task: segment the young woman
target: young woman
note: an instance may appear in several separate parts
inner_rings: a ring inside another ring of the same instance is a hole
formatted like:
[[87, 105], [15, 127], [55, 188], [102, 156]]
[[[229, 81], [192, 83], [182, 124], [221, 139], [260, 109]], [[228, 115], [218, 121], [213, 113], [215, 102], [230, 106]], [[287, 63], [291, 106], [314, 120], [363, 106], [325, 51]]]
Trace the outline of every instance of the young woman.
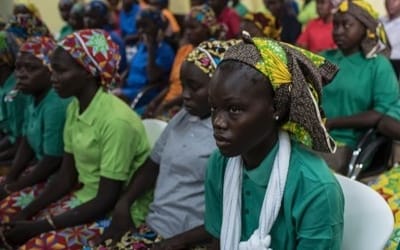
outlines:
[[[105, 31], [99, 30], [82, 30], [66, 37], [59, 45], [51, 57], [52, 79], [56, 91], [62, 98], [74, 97], [68, 108], [64, 132], [64, 153], [60, 170], [49, 182], [39, 196], [35, 199], [18, 214], [18, 220], [14, 220], [1, 231], [5, 235], [1, 238], [14, 247], [19, 245], [21, 249], [49, 248], [80, 249], [91, 240], [99, 236], [102, 219], [113, 209], [123, 187], [137, 167], [141, 165], [148, 156], [149, 148], [143, 125], [138, 117], [129, 107], [106, 90], [118, 79], [119, 48]], [[137, 211], [133, 220], [142, 224], [148, 203], [142, 204], [149, 197], [144, 197], [132, 206]]]
[[[135, 174], [127, 192], [122, 196], [115, 209], [110, 227], [106, 229], [103, 239], [112, 239], [112, 241], [106, 241], [106, 247], [116, 246], [116, 249], [147, 249], [153, 247], [157, 249], [186, 249], [191, 248], [198, 244], [203, 244], [210, 240], [203, 227], [204, 205], [204, 179], [207, 160], [216, 147], [212, 134], [212, 130], [208, 100], [209, 81], [225, 51], [238, 41], [214, 41], [202, 43], [190, 53], [182, 65], [181, 76], [183, 87], [183, 109], [170, 121], [145, 164]], [[146, 225], [136, 225], [132, 223], [129, 207], [144, 193], [155, 186], [154, 199], [147, 217]], [[125, 234], [119, 242], [118, 241]]]
[[190, 12], [185, 19], [185, 32], [183, 40], [183, 45], [178, 49], [171, 71], [169, 79], [169, 86], [156, 97], [148, 106], [145, 115], [147, 117], [157, 117], [164, 120], [169, 120], [181, 109], [182, 103], [182, 87], [180, 75], [181, 66], [187, 55], [192, 51], [194, 47], [198, 46], [201, 42], [206, 41], [211, 39], [224, 40], [225, 36], [223, 27], [219, 24], [213, 11], [208, 5], [202, 5], [198, 6], [192, 7]]
[[326, 126], [330, 130], [330, 134], [339, 144], [336, 154], [322, 154], [330, 167], [342, 173], [346, 173], [348, 164], [353, 150], [364, 131], [377, 125], [383, 114], [397, 101], [399, 94], [398, 82], [390, 61], [383, 55], [389, 55], [390, 51], [385, 34], [381, 25], [377, 20], [378, 16], [370, 4], [363, 0], [343, 1], [334, 16], [333, 25], [333, 38], [339, 49], [322, 52], [323, 56], [340, 67], [340, 70], [332, 83], [323, 88], [322, 104], [327, 116]]
[[246, 35], [243, 42], [230, 48], [214, 74], [210, 84], [210, 101], [215, 140], [219, 150], [211, 156], [207, 170], [205, 188], [206, 205], [205, 228], [214, 238], [213, 249], [229, 250], [234, 249], [247, 249], [251, 250], [268, 249], [340, 249], [343, 229], [343, 215], [344, 203], [342, 191], [336, 179], [324, 161], [308, 149], [319, 151], [331, 152], [335, 150], [335, 144], [328, 134], [323, 123], [323, 113], [319, 106], [319, 101], [322, 85], [334, 76], [337, 68], [318, 56], [286, 44], [263, 38], [252, 38]]
[[[42, 189], [45, 182], [60, 166], [63, 150], [63, 142], [62, 137], [66, 111], [69, 100], [63, 100], [52, 90], [49, 56], [56, 46], [53, 39], [46, 37], [34, 37], [27, 40], [21, 47], [15, 63], [16, 68], [15, 72], [17, 80], [17, 87], [18, 91], [31, 96], [31, 100], [24, 106], [24, 125], [21, 138], [16, 155], [9, 171], [6, 176], [2, 178], [0, 193], [1, 204], [0, 217], [1, 222], [9, 222], [11, 218], [21, 211], [21, 209], [29, 204], [32, 200]], [[33, 160], [38, 161], [32, 168], [28, 168]]]

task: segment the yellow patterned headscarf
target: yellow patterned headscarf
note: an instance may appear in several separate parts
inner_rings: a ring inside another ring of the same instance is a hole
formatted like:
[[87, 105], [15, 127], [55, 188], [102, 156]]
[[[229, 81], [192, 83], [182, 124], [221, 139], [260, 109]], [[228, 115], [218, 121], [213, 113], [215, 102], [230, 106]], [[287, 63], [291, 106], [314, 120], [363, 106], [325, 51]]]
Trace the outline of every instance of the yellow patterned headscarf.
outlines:
[[279, 40], [280, 40], [281, 29], [277, 27], [277, 24], [275, 18], [271, 15], [267, 13], [259, 12], [255, 13], [249, 13], [244, 16], [243, 19], [249, 21], [253, 23], [257, 26], [257, 28], [263, 32], [264, 36], [272, 39]]
[[322, 57], [300, 48], [284, 43], [264, 38], [251, 38], [248, 34], [243, 37], [243, 42], [242, 42], [228, 50], [224, 57], [224, 61], [233, 60], [246, 64], [256, 69], [269, 79], [274, 91], [274, 107], [282, 123], [281, 128], [289, 133], [291, 138], [314, 150], [324, 152], [334, 152], [336, 149], [336, 145], [333, 139], [329, 135], [324, 125], [325, 117], [324, 113], [321, 107], [321, 98], [322, 85], [329, 83], [338, 70], [336, 66], [327, 61]]
[[382, 24], [379, 20], [379, 15], [377, 11], [367, 2], [363, 0], [345, 0], [338, 5], [337, 12], [342, 13], [348, 13], [352, 15], [364, 25], [367, 29], [366, 36], [362, 42], [361, 46], [364, 54], [368, 58], [375, 57], [379, 53], [389, 57], [391, 48], [385, 31]]
[[215, 71], [217, 66], [221, 61], [226, 51], [232, 46], [240, 42], [240, 40], [235, 40], [221, 41], [215, 40], [213, 41], [207, 41], [200, 43], [198, 47], [197, 47], [187, 56], [186, 61], [194, 63], [201, 70], [210, 77]]
[[40, 12], [37, 6], [30, 0], [15, 0], [14, 3], [16, 5], [23, 5], [34, 15], [39, 18], [41, 18]]

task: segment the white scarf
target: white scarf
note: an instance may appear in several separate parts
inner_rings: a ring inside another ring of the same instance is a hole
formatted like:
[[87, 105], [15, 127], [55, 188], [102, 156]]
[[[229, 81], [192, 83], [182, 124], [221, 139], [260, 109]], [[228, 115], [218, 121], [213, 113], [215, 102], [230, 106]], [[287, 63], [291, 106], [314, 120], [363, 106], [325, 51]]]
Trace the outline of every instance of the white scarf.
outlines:
[[243, 162], [241, 156], [234, 157], [229, 159], [227, 165], [224, 176], [223, 199], [223, 214], [220, 244], [221, 250], [268, 250], [269, 249], [271, 239], [269, 235], [271, 229], [278, 215], [282, 201], [289, 165], [291, 149], [289, 135], [285, 132], [281, 131], [279, 134], [279, 149], [274, 161], [273, 167], [261, 209], [259, 220], [259, 228], [255, 230], [249, 240], [244, 242], [240, 242], [241, 232], [241, 226], [242, 176]]

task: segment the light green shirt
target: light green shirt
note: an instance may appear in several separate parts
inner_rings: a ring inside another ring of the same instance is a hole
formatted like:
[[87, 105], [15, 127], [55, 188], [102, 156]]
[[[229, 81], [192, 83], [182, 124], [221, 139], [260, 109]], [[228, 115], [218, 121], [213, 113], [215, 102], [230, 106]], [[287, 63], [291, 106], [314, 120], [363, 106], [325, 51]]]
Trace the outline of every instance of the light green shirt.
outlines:
[[24, 120], [24, 111], [26, 107], [27, 107], [31, 100], [27, 95], [20, 93], [11, 101], [5, 101], [5, 97], [11, 90], [15, 88], [16, 82], [16, 78], [14, 73], [12, 73], [0, 88], [0, 128], [4, 133], [8, 135], [10, 142], [14, 143], [16, 139], [22, 135], [23, 126]]
[[313, 0], [307, 4], [308, 5], [303, 6], [299, 13], [297, 18], [299, 22], [303, 25], [303, 27], [310, 21], [316, 18], [318, 18], [318, 14], [316, 8], [316, 1], [314, 0]]
[[63, 156], [63, 131], [67, 106], [70, 100], [68, 99], [62, 99], [57, 95], [53, 89], [50, 89], [44, 98], [36, 105], [36, 107], [32, 99], [27, 108], [25, 114], [25, 122], [23, 132], [27, 139], [29, 144], [35, 153], [36, 159], [41, 160], [44, 155], [55, 156]]
[[[79, 104], [78, 99], [74, 98], [68, 108], [64, 134], [65, 151], [69, 153], [73, 154], [78, 175], [79, 181], [84, 186], [74, 194], [83, 203], [84, 203], [96, 197], [99, 187], [100, 177], [103, 177], [127, 183], [133, 174], [144, 162], [149, 154], [150, 150], [143, 124], [138, 116], [124, 103], [112, 94], [107, 93], [100, 88], [86, 110], [81, 114], [79, 114]], [[146, 214], [148, 205], [151, 201], [151, 197], [145, 195], [143, 199], [137, 201], [132, 208], [134, 223], [143, 222]], [[134, 209], [139, 206], [141, 209]]]
[[[371, 110], [374, 110], [381, 113], [386, 113], [389, 108], [396, 102], [399, 97], [399, 88], [395, 73], [389, 61], [384, 56], [378, 55], [376, 58], [366, 59], [361, 52], [355, 53], [349, 56], [344, 56], [340, 50], [331, 50], [321, 53], [324, 57], [333, 63], [339, 66], [340, 69], [333, 81], [323, 88], [322, 105], [328, 119], [350, 116]], [[335, 140], [348, 146], [354, 148], [365, 130], [357, 129], [335, 129], [329, 132]]]
[[[324, 250], [328, 249], [339, 250], [341, 246], [343, 227], [344, 198], [340, 186], [324, 161], [298, 144], [292, 141], [292, 148], [290, 158], [290, 164], [280, 212], [271, 230], [270, 234], [272, 239], [270, 248], [274, 249], [285, 250], [303, 249]], [[267, 186], [278, 146], [276, 145], [258, 167], [249, 171], [243, 169], [242, 196], [242, 222], [241, 241], [248, 239], [259, 224], [259, 217]], [[216, 238], [220, 238], [222, 219], [222, 208], [224, 175], [228, 159], [218, 151], [210, 157], [206, 178], [206, 201], [205, 224], [206, 230]]]

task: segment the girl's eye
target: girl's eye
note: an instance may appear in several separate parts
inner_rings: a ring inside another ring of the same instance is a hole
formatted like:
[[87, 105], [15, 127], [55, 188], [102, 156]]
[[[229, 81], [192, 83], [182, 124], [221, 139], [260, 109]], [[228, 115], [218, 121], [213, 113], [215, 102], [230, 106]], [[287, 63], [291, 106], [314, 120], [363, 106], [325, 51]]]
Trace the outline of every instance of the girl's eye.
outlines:
[[238, 106], [232, 106], [229, 108], [229, 112], [232, 113], [237, 114], [241, 112], [242, 112], [242, 108], [241, 110]]

